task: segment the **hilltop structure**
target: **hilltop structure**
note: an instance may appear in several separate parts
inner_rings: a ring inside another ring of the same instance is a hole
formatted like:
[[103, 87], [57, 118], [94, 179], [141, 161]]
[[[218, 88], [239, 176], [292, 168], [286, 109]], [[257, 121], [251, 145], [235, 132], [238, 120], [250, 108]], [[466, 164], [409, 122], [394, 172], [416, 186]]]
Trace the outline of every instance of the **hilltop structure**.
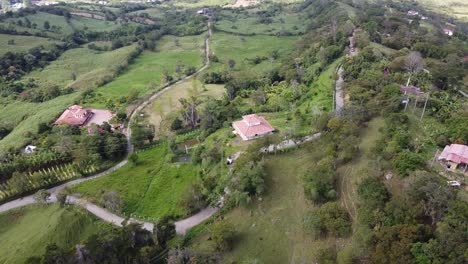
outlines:
[[243, 120], [237, 121], [232, 124], [233, 128], [235, 129], [234, 133], [239, 135], [243, 140], [249, 140], [261, 137], [272, 133], [275, 129], [262, 117], [255, 114], [243, 116]]

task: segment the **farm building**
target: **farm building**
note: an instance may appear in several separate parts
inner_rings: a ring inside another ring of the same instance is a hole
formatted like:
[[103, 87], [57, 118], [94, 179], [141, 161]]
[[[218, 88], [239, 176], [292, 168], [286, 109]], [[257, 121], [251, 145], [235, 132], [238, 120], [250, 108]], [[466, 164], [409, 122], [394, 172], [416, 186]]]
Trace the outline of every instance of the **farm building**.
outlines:
[[452, 171], [456, 171], [457, 169], [463, 171], [463, 173], [467, 173], [468, 163], [468, 146], [459, 144], [452, 144], [446, 146], [441, 154], [437, 159], [442, 162], [446, 165], [446, 168]]
[[262, 117], [255, 114], [248, 115], [244, 116], [243, 115], [243, 119], [239, 121], [233, 122], [233, 128], [235, 129], [234, 133], [239, 135], [243, 140], [249, 140], [261, 137], [272, 133], [275, 129]]
[[88, 126], [92, 124], [102, 125], [106, 122], [110, 121], [114, 115], [111, 111], [107, 110], [93, 109], [86, 109], [81, 106], [77, 105], [73, 105], [64, 111], [60, 117], [56, 120], [54, 124], [59, 125], [64, 124], [68, 124], [72, 126]]
[[84, 126], [93, 115], [93, 112], [89, 109], [85, 109], [81, 106], [77, 105], [73, 105], [64, 111], [60, 117], [56, 120], [54, 124], [59, 125], [64, 124], [68, 124], [72, 126]]

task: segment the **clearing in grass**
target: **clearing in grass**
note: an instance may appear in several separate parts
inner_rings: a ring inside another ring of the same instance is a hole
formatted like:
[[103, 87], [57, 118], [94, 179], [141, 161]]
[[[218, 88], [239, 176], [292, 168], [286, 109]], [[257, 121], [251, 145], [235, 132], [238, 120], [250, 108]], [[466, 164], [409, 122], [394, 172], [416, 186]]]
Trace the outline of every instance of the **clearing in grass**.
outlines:
[[36, 205], [21, 208], [0, 214], [0, 240], [3, 244], [0, 248], [0, 263], [23, 263], [30, 257], [43, 255], [48, 244], [55, 243], [64, 248], [70, 248], [79, 243], [102, 228], [109, 228], [108, 224], [99, 221], [85, 211], [77, 208], [71, 207], [61, 208], [57, 205], [43, 206]]
[[165, 216], [172, 216], [176, 218], [184, 216], [188, 214], [187, 209], [180, 205], [181, 200], [184, 194], [188, 189], [190, 185], [196, 181], [198, 177], [198, 167], [190, 163], [182, 163], [172, 162], [172, 157], [166, 144], [162, 144], [151, 149], [139, 152], [138, 155], [138, 161], [136, 165], [128, 164], [119, 170], [112, 173], [104, 177], [92, 180], [81, 184], [73, 188], [73, 192], [80, 193], [85, 197], [102, 205], [102, 196], [108, 191], [114, 191], [118, 193], [123, 202], [123, 213], [127, 216], [132, 216], [143, 219], [154, 219]]

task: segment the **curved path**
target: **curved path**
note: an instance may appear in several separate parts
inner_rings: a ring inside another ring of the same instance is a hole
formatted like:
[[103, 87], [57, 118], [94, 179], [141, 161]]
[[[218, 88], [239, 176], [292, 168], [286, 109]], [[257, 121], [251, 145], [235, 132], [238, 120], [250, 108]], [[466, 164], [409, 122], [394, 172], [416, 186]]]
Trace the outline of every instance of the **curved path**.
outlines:
[[[205, 42], [205, 65], [193, 74], [182, 79], [173, 84], [167, 86], [154, 94], [137, 106], [131, 113], [129, 117], [129, 124], [143, 108], [160, 96], [177, 85], [194, 77], [209, 67], [210, 40], [212, 36], [211, 22], [208, 22], [208, 31], [209, 35]], [[125, 219], [102, 208], [92, 203], [74, 196], [68, 196], [67, 201], [68, 203], [80, 206], [104, 221], [112, 223], [118, 226], [122, 226], [122, 223]], [[177, 234], [184, 235], [187, 230], [197, 225], [210, 217], [217, 212], [219, 208], [215, 207], [209, 207], [202, 210], [198, 213], [188, 218], [175, 222]], [[62, 190], [68, 187], [87, 181], [104, 176], [119, 169], [129, 162], [127, 156], [125, 159], [111, 168], [92, 176], [71, 181], [52, 188], [48, 189], [51, 195], [48, 201], [50, 203], [57, 202], [57, 194]], [[0, 205], [0, 213], [13, 209], [36, 203], [32, 194], [9, 202], [4, 204]], [[149, 231], [153, 232], [153, 223], [145, 222], [130, 218], [129, 222], [142, 224], [143, 228]], [[132, 153], [134, 148], [131, 143], [131, 136], [132, 132], [129, 125], [126, 133], [127, 141], [127, 147], [128, 153]]]

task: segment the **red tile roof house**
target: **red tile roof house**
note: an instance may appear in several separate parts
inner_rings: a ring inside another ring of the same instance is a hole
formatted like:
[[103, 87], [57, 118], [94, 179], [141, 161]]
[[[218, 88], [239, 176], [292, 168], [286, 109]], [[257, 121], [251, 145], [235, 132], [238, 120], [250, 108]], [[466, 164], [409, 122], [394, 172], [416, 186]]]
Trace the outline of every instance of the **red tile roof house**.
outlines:
[[275, 129], [262, 117], [255, 114], [250, 114], [252, 115], [247, 115], [243, 116], [243, 120], [237, 121], [232, 124], [233, 128], [235, 129], [234, 133], [238, 134], [243, 140], [250, 140], [264, 136], [272, 133]]
[[438, 158], [438, 160], [444, 162], [446, 165], [447, 169], [452, 170], [450, 171], [455, 171], [459, 169], [463, 171], [463, 173], [467, 173], [468, 163], [468, 146], [459, 144], [452, 144], [446, 146], [441, 154]]
[[59, 125], [64, 124], [68, 124], [72, 126], [82, 126], [86, 124], [93, 115], [93, 112], [89, 109], [85, 109], [82, 107], [78, 105], [75, 105], [71, 106], [63, 112], [61, 116], [56, 120], [54, 124]]

